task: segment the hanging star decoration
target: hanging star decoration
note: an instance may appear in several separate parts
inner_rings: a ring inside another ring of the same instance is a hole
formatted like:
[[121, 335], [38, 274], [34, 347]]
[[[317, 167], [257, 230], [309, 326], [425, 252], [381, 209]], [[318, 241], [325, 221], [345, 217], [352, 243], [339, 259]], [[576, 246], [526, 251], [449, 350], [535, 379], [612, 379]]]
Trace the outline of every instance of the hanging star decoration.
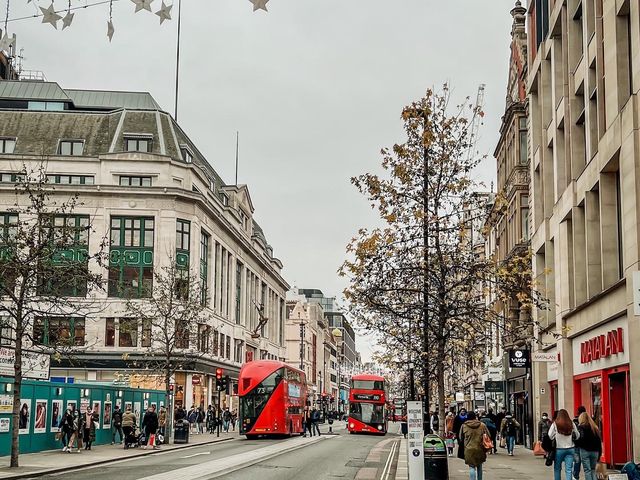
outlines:
[[151, 3], [155, 0], [131, 0], [135, 5], [136, 3], [135, 13], [136, 13], [144, 9], [150, 12], [152, 11], [151, 8]]
[[261, 10], [268, 11], [266, 5], [267, 4], [269, 0], [249, 0], [253, 5], [253, 11]]
[[55, 12], [55, 8], [53, 3], [47, 8], [39, 7], [42, 12], [43, 16], [42, 23], [50, 23], [57, 30], [57, 22], [63, 18]]
[[68, 11], [64, 18], [62, 20], [63, 26], [62, 28], [63, 30], [68, 27], [71, 26], [74, 16], [74, 13]]
[[111, 41], [115, 31], [113, 24], [114, 23], [110, 20], [108, 21], [107, 32], [107, 38], [108, 36], [110, 43]]
[[163, 0], [162, 5], [160, 9], [156, 14], [160, 17], [160, 24], [161, 24], [166, 20], [171, 20], [171, 10], [173, 6], [174, 5], [171, 5], [167, 6]]

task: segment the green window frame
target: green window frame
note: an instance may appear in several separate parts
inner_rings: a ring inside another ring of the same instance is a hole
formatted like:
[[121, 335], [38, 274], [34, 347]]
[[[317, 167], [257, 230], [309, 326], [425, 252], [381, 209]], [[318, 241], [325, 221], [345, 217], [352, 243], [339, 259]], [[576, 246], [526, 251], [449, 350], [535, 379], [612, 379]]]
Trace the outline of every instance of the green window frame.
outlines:
[[111, 216], [111, 244], [108, 293], [109, 297], [126, 298], [148, 298], [152, 295], [153, 281], [154, 241], [155, 219], [150, 217]]
[[145, 187], [152, 187], [152, 176], [119, 176], [119, 185], [122, 186]]
[[88, 253], [90, 222], [89, 215], [52, 215], [48, 218], [41, 221], [49, 223], [49, 237], [53, 247], [49, 262], [41, 265], [40, 278], [38, 283], [39, 295], [52, 295], [68, 297], [85, 297], [87, 293]]
[[203, 230], [201, 231], [200, 254], [200, 287], [201, 305], [206, 306], [208, 299], [208, 285], [209, 263], [209, 250], [211, 237]]
[[48, 183], [55, 184], [87, 185], [95, 185], [95, 177], [90, 175], [81, 175], [59, 174], [48, 174], [47, 179]]
[[47, 346], [85, 346], [85, 327], [86, 325], [85, 318], [75, 317], [37, 317], [34, 322], [33, 329], [33, 339], [36, 344]]

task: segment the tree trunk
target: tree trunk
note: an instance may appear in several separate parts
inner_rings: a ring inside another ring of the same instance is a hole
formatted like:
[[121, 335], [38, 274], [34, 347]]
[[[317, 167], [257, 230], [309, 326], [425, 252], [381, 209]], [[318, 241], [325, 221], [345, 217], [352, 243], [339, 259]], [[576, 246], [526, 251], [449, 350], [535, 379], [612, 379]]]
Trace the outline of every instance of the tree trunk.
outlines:
[[19, 465], [19, 426], [21, 403], [22, 371], [22, 346], [21, 342], [22, 334], [22, 320], [19, 315], [19, 320], [16, 321], [16, 339], [15, 343], [14, 376], [13, 392], [12, 427], [11, 451], [10, 456], [10, 468], [17, 468]]
[[438, 349], [437, 347], [439, 361], [437, 363], [437, 382], [438, 398], [439, 410], [438, 414], [440, 419], [439, 424], [439, 432], [440, 436], [444, 436], [444, 432], [446, 420], [445, 391], [445, 364], [444, 360], [445, 352], [445, 343], [443, 340], [438, 342]]
[[165, 407], [167, 412], [165, 424], [165, 440], [167, 444], [170, 444], [172, 436], [173, 430], [173, 406], [171, 402], [171, 393], [170, 386], [171, 378], [170, 357], [166, 363], [167, 367], [165, 371]]

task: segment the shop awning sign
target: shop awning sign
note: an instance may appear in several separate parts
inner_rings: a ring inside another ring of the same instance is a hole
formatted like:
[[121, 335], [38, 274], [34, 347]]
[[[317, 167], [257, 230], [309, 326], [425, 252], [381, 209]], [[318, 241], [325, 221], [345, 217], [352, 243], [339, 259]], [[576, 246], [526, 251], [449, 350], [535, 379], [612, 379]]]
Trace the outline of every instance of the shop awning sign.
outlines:
[[547, 352], [543, 351], [537, 351], [532, 354], [532, 362], [558, 362], [558, 355], [556, 351]]
[[530, 354], [529, 350], [525, 349], [513, 349], [509, 351], [509, 366], [512, 368], [526, 368], [530, 367]]
[[486, 381], [484, 382], [484, 386], [485, 392], [490, 393], [503, 393], [505, 390], [505, 385], [504, 381], [497, 381], [489, 380], [491, 381]]

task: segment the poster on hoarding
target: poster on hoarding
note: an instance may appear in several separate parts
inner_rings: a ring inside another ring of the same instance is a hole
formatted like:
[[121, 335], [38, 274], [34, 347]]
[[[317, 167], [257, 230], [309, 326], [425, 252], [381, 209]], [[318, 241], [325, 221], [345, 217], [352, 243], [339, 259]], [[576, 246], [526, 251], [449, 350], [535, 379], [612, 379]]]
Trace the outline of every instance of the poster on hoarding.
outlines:
[[90, 406], [91, 402], [89, 398], [82, 398], [80, 401], [80, 412], [81, 414], [85, 414]]
[[31, 399], [20, 399], [20, 405], [21, 405], [19, 413], [19, 434], [29, 434], [30, 427], [31, 405]]
[[0, 433], [8, 433], [10, 430], [10, 418], [0, 418]]
[[62, 408], [63, 410], [63, 404], [62, 400], [58, 399], [54, 399], [52, 402], [51, 418], [50, 431], [53, 432], [59, 432], [61, 428], [62, 418], [63, 413]]
[[13, 395], [9, 395], [3, 394], [1, 395], [0, 396], [0, 414], [11, 414], [13, 410]]
[[35, 412], [34, 429], [34, 433], [45, 433], [47, 429], [46, 427], [47, 423], [47, 406], [48, 402], [44, 399], [37, 399], [36, 402]]
[[112, 402], [110, 401], [105, 401], [104, 404], [103, 426], [103, 429], [109, 429], [111, 428], [112, 416]]

